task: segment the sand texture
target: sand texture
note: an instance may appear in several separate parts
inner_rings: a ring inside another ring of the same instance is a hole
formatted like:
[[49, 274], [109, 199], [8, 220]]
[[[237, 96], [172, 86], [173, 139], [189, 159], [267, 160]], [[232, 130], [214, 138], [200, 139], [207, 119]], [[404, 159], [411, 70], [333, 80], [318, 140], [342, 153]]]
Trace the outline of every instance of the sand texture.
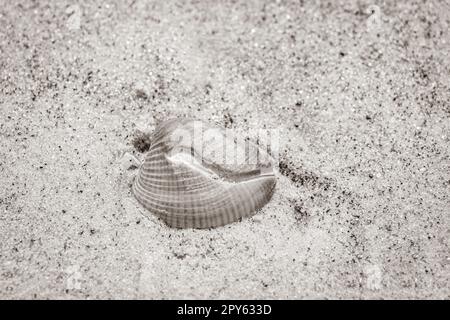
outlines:
[[[0, 299], [188, 298], [315, 298], [341, 299], [346, 298], [450, 298], [450, 4], [446, 1], [147, 1], [142, 0], [82, 2], [71, 6], [68, 1], [1, 1], [0, 12]], [[281, 142], [276, 190], [272, 200], [252, 218], [211, 230], [171, 229], [137, 202], [129, 189], [148, 145], [147, 136], [163, 119], [190, 116], [241, 131], [257, 128], [279, 129]]]

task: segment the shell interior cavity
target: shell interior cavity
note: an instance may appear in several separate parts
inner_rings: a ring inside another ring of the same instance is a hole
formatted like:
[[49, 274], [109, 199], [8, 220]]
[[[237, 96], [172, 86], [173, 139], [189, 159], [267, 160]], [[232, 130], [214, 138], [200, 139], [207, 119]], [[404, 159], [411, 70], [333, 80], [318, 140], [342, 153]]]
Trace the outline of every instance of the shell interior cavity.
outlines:
[[192, 119], [172, 119], [164, 122], [157, 127], [152, 135], [150, 148], [133, 184], [133, 192], [138, 201], [147, 209], [163, 219], [169, 226], [179, 228], [207, 228], [221, 226], [251, 215], [266, 204], [272, 196], [276, 182], [270, 156], [254, 144], [247, 140], [243, 142], [230, 135], [226, 130]]

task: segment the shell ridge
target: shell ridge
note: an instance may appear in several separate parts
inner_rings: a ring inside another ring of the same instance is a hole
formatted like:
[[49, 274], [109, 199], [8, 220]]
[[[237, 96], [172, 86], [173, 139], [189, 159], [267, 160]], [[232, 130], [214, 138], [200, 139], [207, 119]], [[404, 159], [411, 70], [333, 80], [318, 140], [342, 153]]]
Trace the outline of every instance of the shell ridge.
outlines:
[[[215, 126], [207, 125], [197, 120], [189, 119], [172, 119], [158, 125], [152, 135], [150, 148], [146, 155], [133, 184], [133, 192], [139, 202], [146, 208], [162, 219], [167, 225], [180, 228], [205, 228], [221, 226], [251, 215], [264, 206], [270, 199], [275, 189], [276, 179], [270, 161], [263, 157], [263, 161], [253, 161], [259, 156], [252, 153], [245, 153], [236, 163], [227, 163], [214, 160], [215, 152], [222, 151], [222, 145], [216, 143], [213, 136], [206, 137], [202, 142], [210, 149], [200, 155], [195, 147], [188, 145], [181, 139], [176, 139], [175, 130], [181, 128], [182, 133], [192, 134], [197, 121], [202, 124], [202, 135], [211, 128], [227, 139], [224, 132]], [[239, 144], [234, 140], [235, 145], [229, 148], [223, 148], [226, 153], [235, 152], [252, 148], [263, 155], [265, 151], [255, 146], [250, 146]]]

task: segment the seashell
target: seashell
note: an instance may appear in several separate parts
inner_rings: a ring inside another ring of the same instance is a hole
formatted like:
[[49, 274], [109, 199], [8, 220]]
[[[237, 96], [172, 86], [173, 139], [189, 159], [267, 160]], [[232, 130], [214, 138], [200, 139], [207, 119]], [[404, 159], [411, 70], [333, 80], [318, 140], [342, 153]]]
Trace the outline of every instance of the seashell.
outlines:
[[252, 215], [269, 201], [274, 191], [276, 181], [269, 155], [254, 144], [248, 141], [242, 143], [225, 132], [227, 131], [194, 119], [173, 119], [163, 123], [156, 128], [151, 138], [150, 148], [133, 184], [133, 192], [138, 201], [147, 209], [163, 219], [168, 226], [179, 228], [207, 228], [221, 226]]

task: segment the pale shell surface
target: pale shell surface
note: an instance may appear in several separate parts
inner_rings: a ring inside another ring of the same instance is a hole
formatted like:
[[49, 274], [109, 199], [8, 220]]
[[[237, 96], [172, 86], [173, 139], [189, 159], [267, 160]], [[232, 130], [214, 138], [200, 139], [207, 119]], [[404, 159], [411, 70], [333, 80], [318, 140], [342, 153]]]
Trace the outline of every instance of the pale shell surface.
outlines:
[[133, 192], [138, 201], [147, 209], [161, 218], [169, 226], [179, 228], [206, 228], [222, 226], [253, 214], [270, 200], [275, 188], [276, 182], [270, 156], [250, 141], [237, 141], [235, 136], [228, 135], [224, 129], [194, 119], [173, 119], [164, 122], [157, 127], [152, 135], [150, 148], [138, 172], [133, 185]]

